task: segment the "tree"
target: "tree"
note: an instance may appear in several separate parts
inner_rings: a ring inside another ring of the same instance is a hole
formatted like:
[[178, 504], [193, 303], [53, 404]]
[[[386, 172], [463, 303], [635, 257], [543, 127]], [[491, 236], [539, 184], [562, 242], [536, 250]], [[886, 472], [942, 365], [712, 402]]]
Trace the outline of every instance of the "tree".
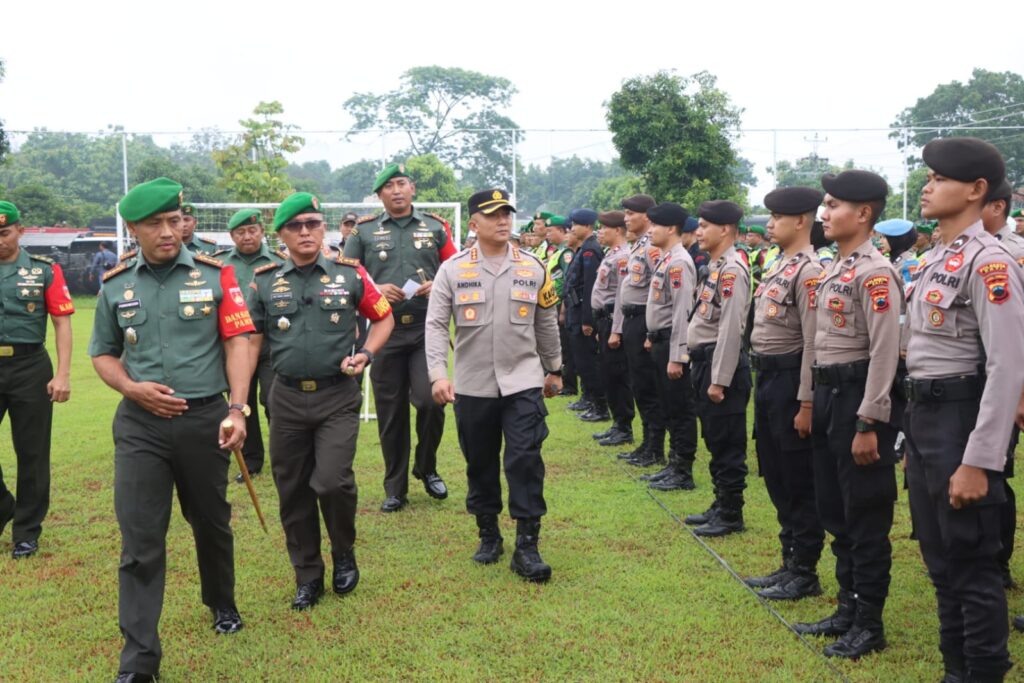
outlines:
[[[407, 135], [409, 147], [401, 152], [401, 157], [434, 154], [444, 163], [456, 169], [464, 180], [475, 186], [507, 183], [511, 172], [511, 138], [509, 132], [494, 129], [512, 129], [518, 126], [500, 110], [509, 106], [516, 89], [507, 79], [458, 68], [427, 66], [411, 68], [402, 74], [399, 87], [386, 93], [356, 93], [343, 104], [344, 108], [355, 120], [353, 132], [377, 129], [401, 131]], [[480, 133], [465, 129], [486, 129]]]
[[820, 179], [823, 174], [837, 174], [844, 170], [853, 168], [852, 160], [847, 161], [845, 165], [841, 167], [830, 163], [828, 158], [812, 154], [791, 162], [787, 160], [778, 161], [774, 168], [769, 167], [768, 171], [773, 174], [777, 187], [807, 186], [822, 190]]
[[220, 183], [237, 201], [256, 202], [275, 202], [283, 199], [294, 190], [286, 172], [288, 162], [283, 155], [300, 151], [305, 139], [291, 133], [296, 127], [273, 117], [283, 113], [283, 106], [277, 101], [267, 103], [261, 101], [252, 112], [258, 118], [242, 119], [240, 123], [244, 130], [235, 143], [211, 153], [215, 163], [222, 175]]
[[735, 172], [740, 163], [733, 145], [736, 129], [739, 125], [741, 110], [732, 105], [727, 94], [716, 87], [716, 78], [708, 72], [700, 72], [688, 78], [664, 70], [652, 76], [629, 79], [608, 101], [606, 117], [623, 167], [642, 176], [648, 189], [659, 201], [672, 200], [692, 209], [706, 198], [733, 199], [745, 204], [745, 191], [738, 181]]
[[186, 201], [202, 203], [209, 202], [217, 203], [229, 201], [227, 192], [218, 182], [218, 177], [215, 171], [200, 163], [178, 164], [168, 156], [151, 156], [130, 168], [130, 184], [134, 185], [152, 180], [158, 177], [170, 177], [182, 185]]
[[[517, 205], [524, 213], [543, 210], [565, 215], [574, 208], [587, 207], [598, 208], [593, 202], [594, 192], [604, 181], [622, 177], [635, 177], [625, 171], [617, 161], [607, 162], [581, 158], [575, 155], [571, 157], [554, 159], [546, 169], [531, 164], [520, 171], [517, 186]], [[615, 198], [615, 207], [626, 194]]]
[[644, 180], [639, 176], [626, 174], [604, 179], [599, 182], [592, 192], [588, 205], [592, 208], [600, 211], [607, 210], [620, 210], [622, 199], [636, 194], [645, 193]]
[[[910, 155], [911, 149], [923, 147], [930, 139], [959, 135], [969, 135], [987, 140], [1000, 149], [1007, 163], [1007, 174], [1014, 186], [1024, 183], [1024, 137], [1019, 130], [971, 130], [975, 126], [995, 127], [1002, 126], [1019, 126], [1024, 124], [1024, 77], [1014, 72], [994, 72], [978, 68], [967, 83], [956, 81], [940, 85], [927, 97], [919, 98], [916, 103], [900, 112], [893, 123], [891, 137], [896, 139], [901, 150]], [[902, 132], [903, 128], [919, 128], [904, 138]], [[915, 166], [921, 162], [913, 157], [912, 162]]]
[[468, 197], [469, 191], [462, 188], [452, 169], [442, 163], [440, 159], [434, 154], [427, 154], [409, 158], [406, 162], [406, 170], [416, 186], [416, 199], [421, 202], [464, 202]]
[[74, 227], [84, 226], [90, 218], [110, 213], [98, 205], [79, 202], [67, 202], [49, 187], [41, 183], [32, 182], [17, 186], [4, 193], [4, 198], [17, 205], [22, 216], [21, 224], [31, 226], [51, 226], [64, 223]]
[[[2, 120], [0, 120], [0, 162], [1, 164], [9, 151], [9, 141], [4, 129]], [[0, 82], [4, 81], [5, 73], [5, 61], [0, 57]]]

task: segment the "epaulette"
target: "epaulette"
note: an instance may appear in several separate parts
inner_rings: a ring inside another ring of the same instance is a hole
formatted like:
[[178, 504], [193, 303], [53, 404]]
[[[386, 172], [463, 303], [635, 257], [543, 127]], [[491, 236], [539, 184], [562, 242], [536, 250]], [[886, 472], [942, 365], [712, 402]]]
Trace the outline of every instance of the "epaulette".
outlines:
[[53, 265], [54, 261], [53, 259], [49, 257], [36, 254], [29, 254], [30, 259]]
[[230, 250], [226, 248], [222, 248], [224, 249], [219, 249], [211, 254], [212, 257], [216, 257], [222, 254], [229, 252]]
[[104, 272], [101, 278], [103, 282], [105, 282], [118, 274], [127, 270], [130, 264], [130, 261], [126, 259], [121, 261], [118, 265], [111, 269]]
[[130, 258], [135, 257], [138, 253], [138, 249], [133, 249], [127, 252], [126, 252], [121, 256], [119, 260], [123, 262]]
[[260, 266], [254, 269], [253, 274], [254, 276], [279, 268], [282, 264], [274, 263], [269, 263]]
[[208, 244], [213, 245], [218, 245], [217, 241], [209, 238], [203, 237], [198, 237], [197, 239]]
[[287, 260], [289, 256], [282, 251], [280, 250], [274, 250], [276, 251], [272, 252], [274, 255], [283, 260]]
[[224, 264], [219, 260], [201, 252], [197, 252], [192, 255], [194, 260], [209, 265], [219, 268], [223, 267]]
[[369, 222], [377, 218], [379, 214], [368, 214], [358, 218], [356, 222], [358, 225], [364, 223]]
[[346, 265], [353, 267], [357, 267], [361, 266], [361, 262], [357, 259], [343, 256], [339, 256], [336, 260], [336, 263]]
[[435, 219], [443, 224], [447, 225], [448, 223], [447, 219], [436, 213], [432, 212], [425, 212], [425, 216], [426, 215]]

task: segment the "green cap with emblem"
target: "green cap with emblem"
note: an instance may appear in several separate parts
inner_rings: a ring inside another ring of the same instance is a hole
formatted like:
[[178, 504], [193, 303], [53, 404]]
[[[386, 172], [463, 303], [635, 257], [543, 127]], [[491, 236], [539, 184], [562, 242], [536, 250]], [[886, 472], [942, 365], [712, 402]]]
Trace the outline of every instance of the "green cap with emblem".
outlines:
[[920, 221], [913, 226], [919, 233], [930, 235], [934, 232], [934, 229], [937, 225], [937, 221]]
[[281, 202], [274, 215], [273, 224], [273, 228], [276, 232], [285, 224], [296, 216], [304, 213], [317, 212], [321, 212], [321, 205], [319, 199], [311, 193], [305, 192], [296, 192], [291, 195]]
[[1019, 208], [1011, 212], [1011, 217], [1016, 218], [1022, 217], [1024, 214], [1022, 209]]
[[178, 210], [182, 207], [183, 189], [180, 184], [166, 177], [160, 177], [153, 180], [137, 185], [129, 191], [119, 203], [118, 210], [124, 220], [130, 222], [137, 222], [155, 214]]
[[388, 165], [378, 173], [375, 179], [372, 191], [375, 195], [391, 179], [397, 177], [409, 177], [406, 171], [406, 167], [404, 163], [393, 163]]
[[747, 232], [757, 234], [761, 236], [766, 236], [766, 231], [764, 227], [760, 225], [751, 225], [746, 228]]
[[184, 215], [195, 217], [195, 207], [190, 203], [183, 203], [181, 206], [181, 210]]
[[566, 227], [566, 221], [565, 217], [558, 215], [552, 215], [545, 219], [545, 225], [549, 227]]
[[14, 204], [8, 201], [0, 201], [0, 227], [9, 226], [18, 223], [20, 219], [20, 212]]
[[251, 225], [257, 225], [261, 224], [261, 210], [250, 208], [248, 209], [241, 209], [232, 215], [228, 222], [228, 230], [230, 231], [236, 228]]
[[546, 221], [555, 215], [554, 213], [543, 211], [538, 211], [533, 215], [533, 219], [538, 219]]

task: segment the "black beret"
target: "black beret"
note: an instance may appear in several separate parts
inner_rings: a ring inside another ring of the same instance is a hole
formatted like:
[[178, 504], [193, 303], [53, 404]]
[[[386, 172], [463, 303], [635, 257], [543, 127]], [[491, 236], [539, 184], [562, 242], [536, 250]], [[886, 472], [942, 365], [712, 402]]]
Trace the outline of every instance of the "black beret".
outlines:
[[673, 226], [684, 226], [689, 216], [688, 212], [679, 204], [671, 202], [664, 202], [648, 209], [646, 213], [649, 219], [655, 224], [668, 227]]
[[872, 172], [860, 170], [846, 170], [837, 175], [831, 174], [822, 175], [821, 182], [824, 190], [830, 195], [839, 200], [853, 202], [870, 202], [888, 199], [889, 189], [887, 183], [884, 178]]
[[638, 194], [622, 200], [621, 205], [625, 209], [637, 212], [645, 212], [650, 208], [656, 205], [655, 199], [648, 195], [642, 194]]
[[1008, 204], [1012, 201], [1013, 189], [1009, 181], [1005, 178], [1001, 183], [990, 188], [986, 203], [998, 200], [1005, 200]]
[[808, 213], [820, 206], [824, 197], [824, 193], [814, 188], [808, 187], [786, 187], [775, 189], [767, 194], [764, 199], [764, 206], [774, 213], [792, 216]]
[[598, 219], [602, 226], [619, 228], [620, 227], [625, 227], [625, 219], [623, 211], [609, 211], [600, 213], [599, 212]]
[[972, 182], [980, 178], [986, 179], [990, 187], [997, 185], [1005, 179], [1005, 163], [998, 149], [988, 142], [972, 137], [951, 137], [932, 140], [923, 148], [922, 157], [926, 165], [937, 173], [945, 177], [964, 182]]
[[739, 205], [733, 202], [725, 200], [715, 200], [702, 203], [699, 208], [698, 213], [699, 217], [711, 223], [719, 225], [738, 225], [743, 215], [743, 210]]

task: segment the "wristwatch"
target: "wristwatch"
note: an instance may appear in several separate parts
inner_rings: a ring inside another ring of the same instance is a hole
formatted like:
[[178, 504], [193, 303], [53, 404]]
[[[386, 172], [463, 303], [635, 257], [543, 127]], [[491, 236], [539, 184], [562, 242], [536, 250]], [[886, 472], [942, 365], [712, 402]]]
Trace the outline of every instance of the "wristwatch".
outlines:
[[855, 425], [855, 429], [857, 433], [871, 433], [876, 431], [876, 423], [870, 423], [862, 419], [857, 418]]
[[364, 347], [360, 349], [356, 352], [356, 355], [361, 354], [365, 355], [367, 358], [366, 366], [370, 365], [374, 360], [374, 354]]
[[251, 413], [250, 407], [246, 404], [233, 403], [228, 406], [229, 410], [236, 410], [242, 413], [244, 417], [249, 417]]

